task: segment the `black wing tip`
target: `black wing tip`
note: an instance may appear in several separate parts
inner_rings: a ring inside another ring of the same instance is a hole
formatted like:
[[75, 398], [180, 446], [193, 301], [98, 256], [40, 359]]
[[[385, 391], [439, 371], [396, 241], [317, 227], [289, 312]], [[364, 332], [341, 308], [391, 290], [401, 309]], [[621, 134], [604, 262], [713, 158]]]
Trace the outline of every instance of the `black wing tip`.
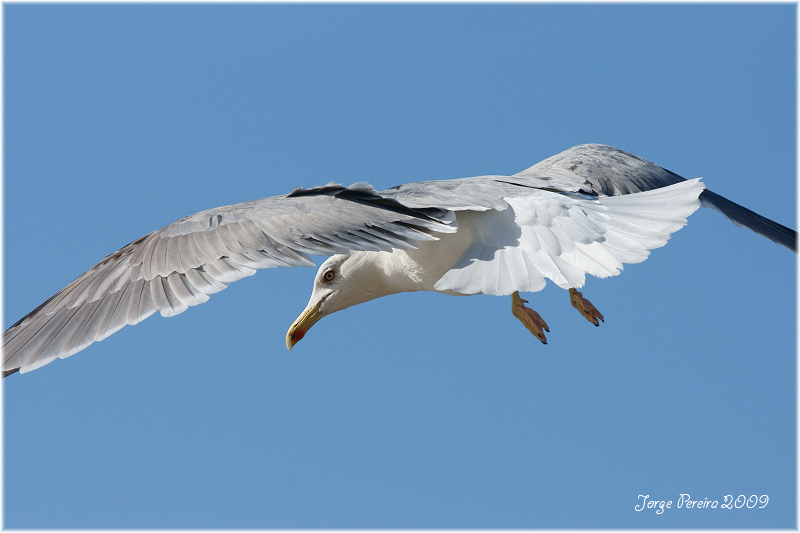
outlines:
[[712, 191], [705, 189], [700, 196], [701, 201], [706, 207], [710, 207], [718, 211], [735, 223], [745, 227], [760, 235], [797, 253], [797, 232], [772, 220], [762, 216]]
[[19, 371], [19, 368], [16, 368], [12, 370], [3, 370], [3, 375], [2, 377], [4, 378], [15, 373]]

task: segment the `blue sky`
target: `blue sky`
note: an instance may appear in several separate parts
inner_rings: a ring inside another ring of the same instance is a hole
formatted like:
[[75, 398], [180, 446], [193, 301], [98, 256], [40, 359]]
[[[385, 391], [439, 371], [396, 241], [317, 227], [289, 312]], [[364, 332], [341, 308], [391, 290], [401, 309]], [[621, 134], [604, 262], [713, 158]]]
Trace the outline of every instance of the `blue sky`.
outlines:
[[[541, 345], [509, 314], [510, 298], [404, 294], [381, 299], [324, 318], [290, 354], [284, 346], [285, 332], [309, 299], [313, 269], [276, 269], [260, 272], [174, 318], [153, 317], [63, 361], [4, 380], [4, 524], [11, 528], [440, 528], [752, 528], [795, 528], [795, 255], [703, 208], [666, 246], [613, 279], [590, 279], [583, 292], [607, 318], [595, 329], [570, 307], [567, 293], [554, 285], [526, 297], [551, 327], [548, 346]], [[514, 173], [575, 144], [596, 142], [618, 146], [689, 178], [702, 176], [708, 188], [789, 226], [795, 227], [795, 5], [507, 5], [503, 6], [293, 5], [8, 5], [4, 8], [4, 325], [15, 322], [110, 252], [169, 222], [204, 209], [288, 192], [297, 185], [367, 181], [379, 189], [410, 181]], [[723, 503], [725, 495], [769, 495], [764, 509], [676, 509], [680, 493]], [[640, 494], [675, 503], [666, 512], [634, 511]]]

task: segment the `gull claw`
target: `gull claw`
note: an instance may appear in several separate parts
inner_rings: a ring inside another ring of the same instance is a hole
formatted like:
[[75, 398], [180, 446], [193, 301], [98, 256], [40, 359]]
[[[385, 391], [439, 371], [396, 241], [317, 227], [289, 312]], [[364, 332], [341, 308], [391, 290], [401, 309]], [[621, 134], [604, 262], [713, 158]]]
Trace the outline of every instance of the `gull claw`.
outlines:
[[550, 332], [546, 323], [537, 312], [523, 305], [528, 302], [520, 297], [517, 290], [512, 295], [512, 314], [535, 336], [545, 345], [547, 342], [544, 331]]
[[603, 315], [595, 308], [593, 304], [584, 298], [583, 298], [582, 293], [571, 287], [569, 290], [571, 305], [576, 309], [590, 322], [599, 327], [599, 321], [604, 321]]

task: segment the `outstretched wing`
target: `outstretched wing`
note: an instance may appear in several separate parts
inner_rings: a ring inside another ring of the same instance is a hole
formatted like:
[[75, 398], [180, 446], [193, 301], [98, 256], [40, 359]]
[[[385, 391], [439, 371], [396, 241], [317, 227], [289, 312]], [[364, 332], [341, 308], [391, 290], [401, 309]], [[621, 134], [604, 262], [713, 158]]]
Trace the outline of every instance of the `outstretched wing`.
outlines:
[[[547, 179], [560, 183], [562, 187], [571, 186], [579, 190], [602, 196], [615, 196], [657, 189], [684, 181], [683, 177], [623, 150], [609, 146], [594, 144], [587, 144], [574, 147], [546, 159], [511, 177], [522, 182], [538, 184]], [[709, 190], [705, 190], [700, 196], [701, 205], [718, 211], [738, 226], [744, 227], [792, 250], [797, 252], [797, 232], [758, 214]]]
[[313, 189], [297, 189], [291, 194], [207, 210], [179, 220], [147, 235], [111, 254], [8, 329], [3, 336], [3, 371], [5, 376], [18, 370], [25, 372], [73, 354], [129, 324], [136, 324], [157, 311], [164, 316], [173, 316], [208, 300], [210, 295], [224, 289], [232, 282], [251, 275], [258, 269], [282, 266], [314, 266], [308, 255], [329, 255], [357, 250], [390, 250], [394, 248], [413, 248], [418, 241], [436, 240], [435, 233], [455, 232], [453, 213], [438, 209], [411, 209], [391, 199], [381, 197], [367, 184], [359, 184], [346, 188], [340, 185], [331, 184]]

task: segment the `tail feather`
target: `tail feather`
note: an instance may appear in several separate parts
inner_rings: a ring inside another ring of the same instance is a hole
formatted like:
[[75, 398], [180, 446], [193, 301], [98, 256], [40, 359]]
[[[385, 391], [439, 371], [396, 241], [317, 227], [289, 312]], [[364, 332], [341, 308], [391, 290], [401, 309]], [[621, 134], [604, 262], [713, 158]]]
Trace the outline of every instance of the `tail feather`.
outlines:
[[797, 232], [758, 214], [707, 189], [702, 192], [699, 198], [702, 206], [712, 208], [721, 213], [737, 225], [745, 227], [777, 243], [797, 252]]

